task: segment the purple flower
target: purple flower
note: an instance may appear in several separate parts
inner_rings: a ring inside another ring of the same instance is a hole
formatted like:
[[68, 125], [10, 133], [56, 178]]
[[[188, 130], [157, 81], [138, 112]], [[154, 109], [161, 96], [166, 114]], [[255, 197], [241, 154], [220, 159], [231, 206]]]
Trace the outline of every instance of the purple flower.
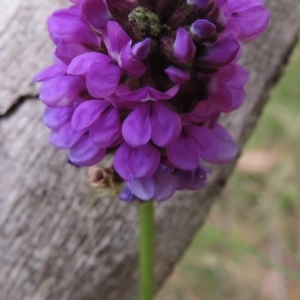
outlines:
[[232, 0], [227, 0], [225, 6], [225, 14], [231, 27], [231, 30], [234, 31], [236, 36], [239, 40], [246, 41], [252, 40], [259, 36], [263, 32], [264, 32], [268, 25], [270, 16], [269, 11], [266, 7], [263, 6], [263, 0], [254, 0], [250, 1], [246, 0], [238, 0], [240, 1]]
[[70, 0], [74, 5], [69, 8], [56, 11], [48, 20], [49, 34], [56, 47], [54, 54], [54, 64], [36, 75], [35, 81], [41, 82], [40, 99], [46, 106], [43, 121], [51, 130], [50, 141], [56, 148], [69, 150], [68, 162], [76, 167], [97, 165], [107, 153], [114, 156], [113, 167], [119, 178], [127, 183], [120, 195], [120, 199], [129, 202], [139, 199], [145, 201], [152, 199], [162, 201], [171, 197], [178, 190], [203, 188], [209, 171], [201, 162], [216, 164], [224, 163], [236, 157], [237, 149], [234, 139], [218, 122], [221, 113], [228, 113], [238, 108], [243, 103], [245, 96], [244, 88], [248, 80], [248, 72], [237, 63], [242, 47], [239, 41], [253, 39], [264, 31], [269, 19], [269, 13], [260, 0], [199, 0], [177, 1], [169, 0], [155, 1], [77, 0]]

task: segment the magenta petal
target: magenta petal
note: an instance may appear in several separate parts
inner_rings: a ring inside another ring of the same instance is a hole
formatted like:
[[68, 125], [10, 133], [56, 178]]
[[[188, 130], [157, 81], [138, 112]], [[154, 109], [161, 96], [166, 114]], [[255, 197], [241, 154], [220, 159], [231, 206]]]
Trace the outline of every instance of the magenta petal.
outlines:
[[140, 60], [144, 60], [148, 56], [150, 49], [151, 43], [151, 39], [149, 38], [147, 38], [141, 42], [135, 44], [132, 48], [132, 53], [133, 57]]
[[190, 62], [193, 58], [196, 52], [196, 48], [188, 32], [184, 29], [180, 27], [177, 31], [176, 38], [174, 44], [174, 51], [173, 53], [177, 60], [182, 63], [186, 63]]
[[108, 38], [109, 39], [105, 38], [106, 47], [109, 49], [109, 53], [112, 58], [116, 61], [120, 60], [119, 59], [119, 56], [121, 52], [131, 41], [130, 37], [127, 34], [117, 22], [113, 21], [108, 21], [107, 24], [107, 30]]
[[48, 20], [48, 27], [50, 35], [55, 44], [58, 44], [62, 39], [67, 43], [80, 43], [94, 47], [98, 47], [98, 39], [96, 35], [91, 31], [89, 27], [80, 17], [73, 14], [70, 10], [66, 9], [67, 10], [61, 10], [53, 14]]
[[155, 192], [152, 199], [154, 199], [158, 201], [163, 201], [169, 199], [174, 193], [176, 189], [176, 183], [175, 178], [172, 172], [167, 171], [169, 170], [164, 170], [160, 167], [154, 176], [155, 188]]
[[233, 35], [229, 35], [207, 48], [208, 54], [199, 60], [205, 65], [211, 67], [219, 68], [224, 66], [228, 64], [232, 61], [233, 61], [237, 54], [238, 54], [240, 47], [240, 45]]
[[189, 72], [186, 70], [178, 68], [174, 66], [171, 66], [166, 69], [165, 68], [165, 72], [168, 76], [171, 81], [177, 84], [182, 84], [189, 80], [190, 76]]
[[74, 129], [79, 130], [87, 128], [97, 120], [100, 115], [110, 104], [108, 101], [102, 100], [90, 100], [82, 103], [77, 107], [73, 115], [72, 120], [72, 125]]
[[57, 76], [61, 76], [66, 73], [67, 67], [65, 64], [56, 64], [54, 65], [49, 67], [40, 72], [35, 76], [33, 80], [36, 82], [41, 82], [46, 81], [52, 79]]
[[215, 163], [224, 163], [235, 158], [236, 158], [238, 151], [235, 141], [225, 128], [218, 124], [216, 124], [213, 129], [217, 143], [217, 153], [214, 159], [210, 160], [210, 162]]
[[193, 181], [194, 177], [194, 170], [190, 171], [188, 171], [178, 170], [175, 174], [175, 178], [176, 190], [184, 190], [189, 188]]
[[125, 120], [122, 127], [122, 133], [125, 140], [130, 146], [134, 147], [138, 147], [144, 145], [148, 143], [151, 137], [152, 132], [151, 127], [150, 117], [151, 109], [150, 105], [146, 104], [141, 104], [134, 109], [128, 116]]
[[126, 73], [129, 77], [137, 78], [143, 76], [146, 71], [146, 65], [141, 61], [133, 57], [133, 56], [130, 44], [127, 44], [127, 45], [123, 50], [120, 55], [119, 60], [119, 65]]
[[74, 76], [64, 75], [62, 76], [58, 76], [54, 78], [44, 82], [43, 83], [40, 89], [40, 93], [39, 97], [47, 106], [52, 107], [62, 107], [69, 106], [72, 102], [74, 98], [78, 96], [78, 94], [82, 92], [86, 89], [84, 80], [80, 77]]
[[234, 16], [235, 23], [239, 28], [241, 32], [238, 36], [239, 39], [245, 41], [249, 41], [259, 36], [267, 27], [269, 22], [270, 14], [268, 9], [263, 6], [256, 6], [249, 9], [235, 13]]
[[153, 142], [157, 145], [161, 147], [165, 147], [170, 145], [175, 142], [178, 138], [180, 134], [182, 129], [182, 125], [180, 117], [169, 109], [163, 104], [159, 102], [154, 102], [152, 106], [151, 123], [152, 131], [152, 135], [151, 137]]
[[125, 187], [121, 192], [119, 195], [119, 199], [122, 201], [129, 203], [130, 203], [136, 200], [137, 198], [132, 192], [128, 186], [125, 186]]
[[222, 112], [226, 112], [231, 109], [232, 103], [232, 94], [231, 94], [228, 86], [224, 84], [220, 84], [217, 91], [215, 93], [211, 93], [208, 100], [209, 101], [213, 102], [215, 107], [214, 108], [214, 114]]
[[95, 145], [90, 139], [88, 135], [84, 135], [79, 141], [70, 148], [69, 155], [69, 161], [73, 164], [77, 166], [91, 166], [96, 164], [100, 162], [105, 155], [106, 153], [106, 149], [100, 148]]
[[107, 148], [115, 146], [117, 140], [119, 140], [121, 136], [121, 124], [120, 117], [118, 109], [114, 108], [115, 107], [110, 107], [102, 113], [98, 119], [95, 123], [91, 125], [90, 130], [90, 136], [92, 141], [97, 145], [102, 148]]
[[118, 88], [116, 91], [116, 95], [123, 100], [135, 102], [145, 102], [151, 100], [153, 101], [164, 100], [170, 99], [176, 95], [179, 89], [180, 85], [176, 85], [171, 88], [165, 92], [161, 92], [150, 87], [144, 87], [134, 91], [129, 91], [123, 88]]
[[199, 156], [193, 148], [188, 144], [187, 137], [182, 134], [177, 140], [175, 143], [168, 147], [167, 148], [167, 156], [171, 163], [172, 163], [177, 167], [183, 170], [189, 171], [195, 169], [199, 164]]
[[137, 148], [133, 148], [126, 143], [123, 143], [119, 148], [116, 153], [114, 157], [114, 166], [119, 175], [125, 180], [132, 180], [136, 178], [147, 177], [151, 177], [156, 171], [159, 165], [160, 159], [160, 153], [156, 148], [149, 144], [147, 144]]
[[129, 187], [133, 194], [139, 199], [145, 201], [153, 199], [154, 194], [155, 190], [155, 186], [153, 177], [149, 177], [151, 178], [137, 178], [132, 180], [128, 182]]
[[139, 102], [133, 102], [127, 101], [121, 98], [114, 94], [112, 94], [112, 95], [106, 98], [107, 99], [111, 102], [113, 106], [120, 108], [125, 108], [130, 110], [134, 110], [139, 104]]
[[239, 65], [235, 65], [235, 72], [233, 76], [227, 83], [228, 85], [238, 87], [242, 87], [246, 85], [248, 83], [249, 79], [249, 71], [243, 67]]
[[217, 144], [214, 133], [209, 129], [205, 127], [192, 125], [188, 125], [190, 126], [186, 126], [186, 130], [188, 133], [189, 139], [188, 141], [190, 145], [202, 159], [209, 161], [215, 158], [217, 151]]
[[87, 80], [86, 82], [88, 91], [93, 97], [100, 98], [104, 98], [109, 96], [114, 93], [117, 87], [120, 80], [121, 74], [121, 70], [118, 66], [113, 63], [106, 64], [98, 63], [93, 65], [87, 75]]
[[150, 99], [154, 101], [161, 100], [166, 100], [171, 98], [175, 96], [177, 93], [179, 89], [180, 85], [176, 84], [178, 85], [175, 85], [171, 88], [165, 92], [161, 92], [153, 88], [149, 87], [148, 88], [148, 95]]
[[45, 111], [43, 115], [43, 121], [46, 126], [55, 131], [59, 130], [60, 128], [70, 121], [73, 113], [74, 109], [69, 107], [59, 108], [54, 108], [46, 107]]
[[148, 90], [147, 87], [144, 87], [134, 91], [126, 90], [128, 89], [123, 88], [123, 85], [119, 85], [121, 86], [116, 89], [116, 96], [117, 96], [121, 99], [126, 101], [139, 102], [145, 102], [152, 99], [149, 96]]
[[206, 7], [207, 7], [208, 3], [209, 5], [210, 0], [187, 0], [187, 3], [190, 5], [195, 5], [197, 9], [202, 9]]
[[[86, 74], [95, 64], [99, 65], [99, 68], [103, 68], [108, 68], [108, 64], [113, 60], [110, 57], [101, 53], [95, 52], [90, 52], [78, 56], [72, 60], [72, 61], [68, 67], [68, 71], [67, 69], [68, 74], [77, 75]], [[103, 66], [101, 67], [99, 64], [103, 64]]]
[[75, 144], [81, 137], [85, 132], [84, 130], [78, 131], [73, 129], [70, 123], [68, 123], [62, 127], [58, 132], [52, 132], [50, 136], [50, 141], [54, 146], [58, 148], [65, 149], [69, 148]]
[[208, 116], [222, 112], [226, 112], [230, 110], [231, 110], [232, 104], [232, 95], [230, 91], [228, 86], [224, 84], [220, 84], [216, 92], [210, 94], [208, 99], [200, 101], [194, 110], [193, 113], [199, 116]]
[[78, 43], [65, 43], [62, 39], [58, 44], [55, 51], [55, 56], [60, 60], [67, 65], [71, 64], [72, 59], [82, 54], [89, 52], [92, 50], [83, 45]]
[[105, 28], [107, 20], [112, 17], [111, 16], [107, 8], [105, 1], [101, 0], [84, 0], [82, 3], [81, 10], [82, 8], [82, 14], [87, 23], [88, 23], [94, 28], [100, 30], [104, 28]]
[[231, 105], [230, 109], [225, 112], [229, 112], [234, 110], [240, 107], [243, 103], [245, 99], [245, 89], [242, 87], [237, 87], [231, 86], [230, 85], [229, 90], [232, 96]]
[[208, 117], [216, 113], [217, 111], [216, 102], [211, 98], [212, 94], [209, 99], [200, 101], [195, 108], [192, 114], [189, 114], [187, 118], [191, 123], [194, 121], [198, 119], [201, 121], [201, 118], [204, 118], [203, 121]]
[[227, 0], [227, 5], [229, 10], [233, 13], [244, 11], [255, 6], [263, 6], [263, 0], [250, 0], [252, 1], [246, 0], [238, 0], [240, 1], [232, 0]]
[[206, 183], [207, 175], [207, 174], [211, 172], [210, 169], [204, 167], [200, 165], [193, 173], [193, 180], [188, 189], [193, 190], [197, 190], [204, 187]]
[[194, 34], [200, 39], [206, 39], [210, 37], [216, 33], [216, 26], [212, 23], [208, 21], [203, 19], [199, 19], [193, 23], [190, 29], [190, 31]]
[[[219, 69], [217, 75], [216, 73], [217, 81], [220, 83], [225, 83], [229, 81], [229, 80], [233, 78], [233, 77], [236, 72], [236, 68], [234, 64], [228, 64], [230, 65], [226, 65], [226, 66]], [[214, 78], [211, 79], [214, 80]]]

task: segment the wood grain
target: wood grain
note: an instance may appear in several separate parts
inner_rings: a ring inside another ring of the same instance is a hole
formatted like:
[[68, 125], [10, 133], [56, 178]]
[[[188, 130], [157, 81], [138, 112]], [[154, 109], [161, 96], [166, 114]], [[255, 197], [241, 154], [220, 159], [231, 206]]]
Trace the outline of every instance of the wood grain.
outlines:
[[[85, 169], [78, 170], [66, 164], [66, 153], [53, 149], [48, 143], [48, 131], [41, 122], [42, 104], [36, 99], [37, 88], [30, 80], [36, 72], [50, 63], [52, 46], [45, 32], [46, 18], [53, 9], [65, 5], [65, 1], [30, 1], [5, 1], [0, 13], [0, 68], [2, 76], [0, 83], [0, 294], [0, 300], [133, 300], [137, 299], [137, 275], [138, 238], [136, 207], [103, 197], [91, 205], [94, 191], [88, 186]], [[244, 106], [236, 112], [223, 118], [223, 122], [236, 138], [241, 150], [258, 119], [272, 87], [281, 74], [297, 38], [297, 33], [300, 27], [300, 0], [270, 0], [266, 3], [272, 12], [272, 20], [268, 31], [254, 43], [246, 45], [242, 63], [250, 69], [252, 75], [247, 90], [247, 100]], [[225, 184], [233, 167], [234, 163], [215, 168], [206, 188], [198, 192], [177, 193], [172, 200], [156, 205], [156, 270], [157, 288], [161, 285], [189, 244], [194, 234], [201, 226], [216, 196]]]

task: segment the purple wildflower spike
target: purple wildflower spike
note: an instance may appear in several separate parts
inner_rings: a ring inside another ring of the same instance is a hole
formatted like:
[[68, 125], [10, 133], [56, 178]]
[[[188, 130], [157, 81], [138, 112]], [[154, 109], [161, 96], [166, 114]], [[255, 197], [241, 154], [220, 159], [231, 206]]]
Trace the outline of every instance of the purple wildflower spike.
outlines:
[[236, 63], [242, 51], [240, 41], [251, 40], [264, 32], [269, 20], [269, 12], [263, 5], [262, 0], [161, 0], [157, 1], [145, 0], [69, 0], [74, 4], [69, 8], [56, 11], [48, 20], [49, 35], [56, 46], [53, 65], [36, 75], [35, 81], [41, 82], [40, 99], [46, 106], [42, 121], [52, 130], [50, 141], [56, 148], [69, 150], [68, 162], [77, 167], [95, 166], [108, 154], [114, 156], [113, 168], [119, 182], [123, 181], [127, 184], [119, 196], [122, 201], [131, 202], [137, 199], [145, 201], [152, 199], [163, 201], [171, 197], [177, 190], [202, 188], [210, 171], [201, 162], [220, 164], [235, 158], [238, 151], [233, 137], [218, 123], [221, 113], [228, 113], [238, 108], [244, 102], [246, 85], [249, 76], [247, 70]]

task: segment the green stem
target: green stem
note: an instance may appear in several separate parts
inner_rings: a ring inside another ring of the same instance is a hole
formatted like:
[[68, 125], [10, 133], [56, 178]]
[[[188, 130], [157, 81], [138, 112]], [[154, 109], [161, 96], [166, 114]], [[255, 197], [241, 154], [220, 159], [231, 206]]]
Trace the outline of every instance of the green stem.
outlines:
[[139, 275], [140, 279], [140, 300], [153, 300], [154, 294], [154, 205], [152, 200], [143, 203], [139, 205], [140, 229], [140, 256], [139, 261], [140, 271]]

